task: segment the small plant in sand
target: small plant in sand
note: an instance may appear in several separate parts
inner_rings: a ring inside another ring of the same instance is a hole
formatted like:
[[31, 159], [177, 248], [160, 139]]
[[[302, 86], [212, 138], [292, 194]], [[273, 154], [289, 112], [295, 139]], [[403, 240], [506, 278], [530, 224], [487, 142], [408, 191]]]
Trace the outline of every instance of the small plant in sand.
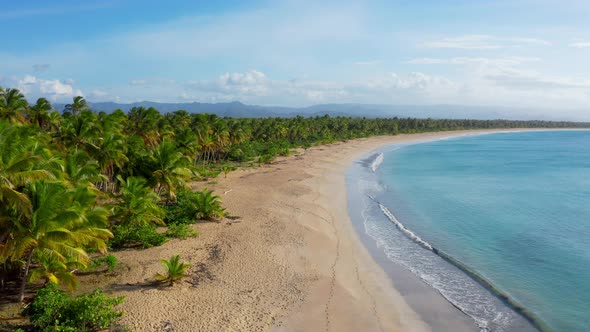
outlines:
[[205, 188], [200, 192], [196, 192], [196, 199], [195, 203], [196, 207], [196, 219], [216, 219], [226, 216], [225, 210], [222, 206], [222, 202], [219, 196], [214, 195], [212, 191]]
[[185, 272], [192, 265], [180, 261], [180, 255], [174, 255], [168, 260], [162, 259], [161, 261], [165, 271], [164, 275], [159, 273], [154, 276], [159, 281], [163, 283], [167, 283], [171, 286], [176, 282], [187, 276]]
[[228, 173], [232, 171], [236, 170], [236, 167], [228, 165], [223, 165], [220, 170], [224, 173], [224, 178], [227, 178]]

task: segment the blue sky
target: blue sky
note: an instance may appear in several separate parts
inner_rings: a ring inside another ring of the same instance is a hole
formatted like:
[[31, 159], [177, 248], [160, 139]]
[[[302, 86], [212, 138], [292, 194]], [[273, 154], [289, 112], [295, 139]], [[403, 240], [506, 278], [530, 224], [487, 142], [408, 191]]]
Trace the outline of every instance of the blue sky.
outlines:
[[238, 101], [267, 105], [301, 106], [322, 103], [439, 104], [492, 105], [539, 109], [539, 113], [560, 111], [567, 118], [590, 119], [590, 1], [513, 0], [361, 1], [222, 1], [58, 0], [52, 1], [24, 0], [2, 3], [0, 22], [0, 86], [21, 88], [30, 100], [44, 95], [57, 102], [69, 101], [73, 95], [83, 94], [88, 100], [130, 102], [144, 100], [171, 102], [197, 101], [208, 102]]

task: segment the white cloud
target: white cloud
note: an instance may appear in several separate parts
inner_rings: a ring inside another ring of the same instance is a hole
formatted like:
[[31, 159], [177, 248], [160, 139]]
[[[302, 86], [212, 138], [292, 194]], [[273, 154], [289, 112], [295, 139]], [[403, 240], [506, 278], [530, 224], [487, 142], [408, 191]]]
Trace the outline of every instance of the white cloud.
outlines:
[[477, 50], [493, 50], [505, 48], [511, 48], [529, 46], [543, 46], [550, 45], [549, 42], [541, 39], [518, 37], [499, 37], [488, 35], [463, 35], [463, 36], [443, 38], [443, 39], [436, 41], [432, 41], [424, 43], [423, 46], [429, 48], [445, 48], [454, 49]]
[[[489, 105], [498, 105], [520, 107], [563, 107], [565, 99], [570, 107], [590, 104], [590, 82], [570, 77], [551, 77], [531, 70], [527, 71], [518, 68], [524, 63], [538, 60], [531, 58], [506, 57], [497, 59], [489, 58], [451, 58], [441, 62], [457, 64], [463, 64], [460, 71], [466, 71], [468, 75], [457, 80], [424, 72], [400, 73], [377, 73], [356, 81], [314, 80], [307, 77], [293, 80], [273, 78], [258, 70], [222, 74], [215, 78], [205, 80], [178, 82], [162, 80], [149, 80], [147, 85], [112, 87], [104, 92], [112, 96], [117, 95], [128, 96], [120, 102], [130, 102], [148, 99], [153, 101], [170, 102], [184, 101], [217, 102], [242, 101], [249, 104], [303, 106], [324, 103], [438, 104]], [[93, 101], [96, 97], [89, 95], [89, 100]]]
[[[252, 70], [242, 73], [226, 73], [221, 75], [215, 80], [210, 80], [192, 81], [186, 82], [185, 86], [190, 90], [197, 91], [203, 91], [216, 93], [230, 97], [237, 96], [263, 96], [267, 94], [269, 89], [272, 84], [265, 74], [256, 70]], [[185, 98], [186, 94], [182, 96]]]
[[22, 91], [25, 96], [31, 101], [32, 101], [40, 97], [44, 97], [54, 102], [61, 102], [70, 101], [74, 96], [83, 95], [81, 90], [76, 88], [71, 84], [65, 83], [55, 79], [53, 80], [42, 79], [31, 75], [27, 75], [20, 77], [4, 78], [1, 83], [5, 86], [16, 88]]
[[590, 48], [590, 42], [577, 42], [569, 44], [570, 47], [577, 48]]
[[95, 102], [100, 101], [112, 101], [112, 99], [108, 92], [105, 91], [100, 89], [94, 89], [88, 94], [87, 98], [91, 101]]
[[274, 80], [256, 69], [242, 73], [226, 73], [213, 80], [194, 81], [185, 83], [183, 91], [176, 94], [185, 100], [195, 100], [218, 101], [238, 100], [246, 102], [266, 104], [291, 104], [306, 105], [325, 102], [363, 102], [374, 103], [378, 101], [397, 102], [410, 102], [410, 98], [416, 96], [429, 97], [436, 97], [436, 91], [440, 88], [444, 90], [453, 87], [453, 83], [448, 79], [416, 72], [405, 75], [390, 73], [377, 75], [369, 79], [353, 82], [316, 81], [306, 80]]
[[[532, 64], [546, 60], [535, 57], [506, 56], [508, 57], [464, 57], [442, 58], [415, 58], [405, 62], [417, 66], [429, 66], [436, 65], [443, 69], [449, 69], [444, 66], [459, 66], [451, 70], [454, 74], [456, 89], [447, 90], [447, 97], [455, 104], [502, 106], [513, 107], [553, 108], [559, 110], [566, 108], [574, 108], [585, 109], [590, 102], [590, 82], [582, 74], [577, 77], [564, 75], [550, 75], [533, 69]], [[567, 116], [571, 118], [588, 119], [588, 115], [581, 111], [569, 111]], [[555, 118], [559, 118], [560, 111], [554, 111], [550, 114]], [[540, 109], [538, 114], [544, 114]]]
[[465, 57], [443, 58], [417, 58], [406, 61], [405, 63], [409, 64], [426, 65], [444, 64], [453, 65], [468, 65], [472, 64], [497, 65], [516, 65], [521, 64], [527, 62], [533, 62], [542, 60], [536, 57], [524, 57], [512, 56], [510, 57], [493, 58], [477, 57]]
[[486, 75], [485, 77], [497, 85], [513, 89], [518, 89], [544, 91], [559, 89], [564, 90], [581, 89], [590, 94], [590, 80], [582, 80], [566, 77], [556, 77], [546, 76], [535, 73], [513, 71], [511, 72], [499, 73]]

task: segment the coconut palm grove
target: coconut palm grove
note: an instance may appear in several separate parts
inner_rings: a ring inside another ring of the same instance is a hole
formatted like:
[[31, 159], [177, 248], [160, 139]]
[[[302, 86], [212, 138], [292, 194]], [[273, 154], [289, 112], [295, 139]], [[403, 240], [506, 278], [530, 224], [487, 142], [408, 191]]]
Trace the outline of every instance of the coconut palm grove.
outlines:
[[[222, 218], [230, 212], [239, 216], [240, 211], [225, 211], [219, 197], [209, 190], [191, 190], [190, 184], [206, 181], [239, 168], [254, 167], [272, 162], [278, 156], [288, 156], [293, 149], [376, 135], [392, 135], [431, 131], [491, 128], [541, 128], [590, 127], [589, 123], [533, 121], [426, 119], [401, 118], [379, 119], [341, 117], [241, 118], [223, 118], [208, 114], [191, 114], [182, 110], [161, 115], [155, 108], [134, 107], [127, 112], [117, 110], [111, 113], [93, 112], [82, 97], [76, 97], [62, 110], [55, 110], [47, 99], [41, 98], [31, 104], [18, 89], [0, 89], [0, 291], [15, 303], [30, 303], [22, 314], [30, 319], [27, 328], [62, 331], [103, 329], [112, 325], [123, 313], [112, 309], [124, 299], [108, 297], [99, 290], [74, 296], [80, 273], [99, 273], [116, 265], [116, 259], [109, 251], [125, 249], [138, 250], [163, 244], [170, 237], [185, 238], [198, 235], [189, 225], [201, 220]], [[153, 278], [171, 284], [182, 277], [186, 267], [178, 257], [162, 257], [166, 273]], [[96, 315], [84, 316], [89, 309]]]

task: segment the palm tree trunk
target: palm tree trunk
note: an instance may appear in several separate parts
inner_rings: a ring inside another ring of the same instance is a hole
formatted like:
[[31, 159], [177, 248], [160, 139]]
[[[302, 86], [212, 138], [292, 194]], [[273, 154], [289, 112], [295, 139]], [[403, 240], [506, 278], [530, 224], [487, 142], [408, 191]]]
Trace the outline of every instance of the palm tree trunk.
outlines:
[[30, 266], [32, 259], [33, 254], [33, 250], [31, 250], [28, 256], [24, 271], [20, 289], [19, 297], [19, 301], [21, 304], [24, 300], [25, 289], [26, 289], [28, 275]]

